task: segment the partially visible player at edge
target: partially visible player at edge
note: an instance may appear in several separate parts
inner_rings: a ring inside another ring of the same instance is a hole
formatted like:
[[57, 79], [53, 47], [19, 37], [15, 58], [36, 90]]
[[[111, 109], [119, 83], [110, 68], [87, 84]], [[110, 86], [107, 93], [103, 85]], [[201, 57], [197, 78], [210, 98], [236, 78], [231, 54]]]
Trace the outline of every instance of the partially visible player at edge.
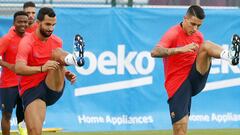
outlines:
[[[54, 27], [56, 23], [56, 15], [53, 9], [48, 7], [44, 7], [39, 10], [37, 17], [38, 26], [36, 31], [27, 36], [22, 39], [20, 43], [16, 60], [15, 70], [18, 75], [21, 75], [20, 86], [20, 95], [21, 95], [24, 107], [25, 120], [28, 132], [28, 135], [38, 135], [42, 134], [43, 123], [45, 119], [47, 105], [48, 106], [52, 105], [62, 96], [65, 84], [65, 77], [73, 84], [76, 80], [76, 75], [65, 69], [65, 65], [70, 65], [79, 66], [78, 63], [82, 63], [77, 60], [82, 60], [82, 58], [78, 58], [75, 54], [79, 54], [84, 52], [74, 49], [80, 52], [73, 52], [74, 54], [66, 53], [62, 48], [62, 40], [58, 37], [52, 34]], [[80, 43], [76, 45], [82, 45]], [[77, 48], [82, 48], [78, 46]]]
[[[21, 98], [19, 97], [18, 86], [18, 77], [14, 72], [14, 65], [16, 60], [16, 56], [18, 48], [20, 41], [26, 34], [25, 29], [27, 28], [28, 16], [24, 11], [19, 11], [14, 14], [13, 25], [13, 26], [10, 30], [6, 35], [4, 35], [0, 41], [0, 55], [2, 56], [2, 60], [0, 60], [0, 64], [2, 67], [1, 75], [0, 80], [0, 93], [2, 116], [1, 122], [2, 134], [5, 135], [9, 135], [10, 133], [10, 121], [12, 114], [12, 113], [14, 106], [16, 106], [16, 110], [17, 122], [18, 124], [24, 120], [23, 108], [22, 105]], [[20, 132], [19, 131], [20, 135], [25, 135], [24, 132]]]
[[188, 8], [186, 15], [183, 18], [183, 22], [172, 27], [163, 35], [160, 41], [152, 51], [151, 56], [155, 58], [163, 58], [164, 69], [165, 77], [165, 87], [167, 91], [169, 97], [168, 101], [173, 128], [173, 135], [187, 135], [187, 130], [191, 106], [191, 101], [193, 96], [197, 95], [205, 86], [208, 76], [211, 65], [211, 59], [216, 58], [226, 60], [231, 64], [236, 66], [239, 62], [240, 39], [238, 35], [233, 35], [232, 44], [229, 49], [230, 50], [225, 50], [221, 47], [212, 42], [208, 41], [204, 41], [203, 35], [198, 29], [202, 24], [205, 17], [204, 9], [197, 5], [193, 5]]

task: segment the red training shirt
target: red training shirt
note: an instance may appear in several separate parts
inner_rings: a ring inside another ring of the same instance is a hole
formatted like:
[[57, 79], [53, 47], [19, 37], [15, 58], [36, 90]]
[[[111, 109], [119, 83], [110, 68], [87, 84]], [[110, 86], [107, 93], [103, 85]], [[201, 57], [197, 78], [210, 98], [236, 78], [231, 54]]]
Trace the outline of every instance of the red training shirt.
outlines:
[[[196, 58], [197, 54], [197, 51], [193, 52], [190, 52], [179, 54], [174, 55], [166, 57], [163, 58], [164, 69], [165, 77], [165, 87], [167, 91], [169, 99], [170, 98], [171, 98], [186, 79]], [[179, 24], [172, 27], [165, 33], [160, 41], [157, 45], [166, 48], [172, 48], [181, 47], [187, 45], [191, 43], [197, 43], [200, 47], [204, 40], [203, 35], [198, 31], [191, 35], [187, 35], [187, 34], [182, 28], [180, 24]]]
[[[40, 66], [44, 64], [49, 60], [51, 59], [52, 51], [53, 49], [58, 48], [62, 48], [62, 40], [58, 37], [52, 34], [46, 41], [42, 41], [37, 37], [36, 32], [34, 32], [29, 35], [24, 37], [21, 41], [19, 47], [16, 59], [16, 61], [21, 61], [25, 62], [28, 66]], [[21, 95], [27, 90], [30, 88], [37, 86], [40, 82], [44, 80], [47, 74], [47, 72], [43, 72], [45, 73], [39, 73], [27, 76], [21, 76], [20, 83], [20, 95]]]
[[[15, 31], [15, 27], [12, 27], [9, 32], [1, 38], [0, 43], [0, 55], [2, 56], [2, 60], [11, 64], [15, 64], [16, 54], [17, 54], [18, 46], [22, 37], [19, 36]], [[3, 88], [17, 86], [18, 84], [18, 78], [16, 74], [14, 72], [7, 68], [3, 66], [2, 67], [2, 68], [0, 80], [0, 88]]]

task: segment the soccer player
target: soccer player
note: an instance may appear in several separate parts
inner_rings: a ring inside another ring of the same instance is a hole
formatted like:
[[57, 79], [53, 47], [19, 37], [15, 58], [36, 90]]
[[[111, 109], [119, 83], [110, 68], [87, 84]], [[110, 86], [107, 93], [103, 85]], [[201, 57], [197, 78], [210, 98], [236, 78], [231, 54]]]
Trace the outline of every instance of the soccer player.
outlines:
[[29, 2], [25, 2], [23, 6], [23, 11], [25, 11], [28, 15], [28, 26], [26, 30], [26, 32], [32, 33], [31, 32], [35, 31], [38, 25], [35, 20], [36, 8], [35, 3], [31, 1], [27, 1]]
[[16, 113], [17, 117], [17, 121], [19, 124], [22, 120], [23, 122], [24, 117], [21, 99], [20, 100], [18, 89], [18, 78], [16, 74], [14, 72], [14, 66], [17, 52], [19, 43], [22, 38], [23, 38], [25, 34], [25, 30], [27, 27], [28, 19], [28, 15], [23, 11], [19, 11], [14, 14], [14, 18], [13, 21], [14, 27], [5, 35], [1, 38], [0, 43], [0, 55], [2, 56], [2, 60], [0, 60], [0, 64], [2, 67], [1, 75], [0, 80], [0, 92], [2, 117], [1, 121], [2, 133], [4, 135], [9, 135], [10, 133], [10, 121], [12, 114], [13, 109], [15, 105], [17, 105], [17, 109], [21, 113]]
[[196, 5], [191, 5], [188, 9], [186, 14], [183, 19], [183, 22], [172, 27], [164, 34], [160, 41], [152, 51], [151, 56], [155, 58], [163, 58], [164, 69], [165, 77], [165, 87], [167, 91], [169, 97], [168, 101], [173, 128], [173, 135], [186, 135], [190, 112], [191, 106], [191, 101], [192, 97], [198, 94], [205, 86], [211, 65], [211, 58], [218, 58], [229, 61], [229, 63], [233, 65], [237, 65], [239, 61], [239, 57], [240, 41], [238, 35], [234, 35], [232, 41], [232, 45], [229, 50], [225, 50], [221, 47], [209, 41], [204, 41], [203, 35], [198, 30], [202, 23], [205, 17], [204, 10], [200, 6]]
[[[28, 15], [28, 26], [26, 30], [25, 31], [29, 33], [30, 33], [34, 32], [37, 28], [38, 27], [38, 23], [36, 23], [35, 18], [36, 7], [34, 2], [30, 1], [26, 2], [23, 4], [23, 11], [27, 13]], [[10, 29], [10, 32], [13, 28], [14, 30], [14, 26], [13, 25]]]
[[[62, 96], [65, 84], [65, 77], [73, 84], [76, 80], [76, 75], [65, 69], [65, 65], [69, 65], [82, 66], [81, 58], [76, 58], [74, 54], [80, 54], [84, 52], [79, 50], [79, 52], [72, 54], [63, 51], [62, 46], [62, 40], [58, 37], [52, 34], [54, 27], [56, 23], [56, 15], [53, 9], [48, 7], [44, 7], [39, 10], [37, 17], [37, 23], [39, 24], [37, 30], [29, 35], [24, 37], [21, 41], [19, 46], [18, 53], [16, 59], [15, 72], [19, 75], [21, 75], [20, 86], [20, 95], [21, 95], [24, 107], [25, 120], [28, 132], [28, 135], [40, 135], [42, 131], [42, 128], [46, 113], [46, 107], [52, 105]], [[75, 48], [81, 48], [79, 46]]]
[[[37, 28], [38, 26], [38, 22], [37, 24], [35, 20], [36, 8], [35, 3], [31, 1], [28, 1], [24, 3], [23, 6], [23, 11], [27, 13], [28, 15], [28, 26], [25, 31], [29, 33], [30, 33], [34, 32]], [[26, 134], [27, 132], [24, 125], [25, 125], [24, 121], [20, 122], [18, 124], [18, 130], [20, 134]], [[17, 119], [19, 119], [19, 117], [23, 115], [24, 117], [23, 111], [22, 109], [18, 109], [18, 107], [16, 111]]]

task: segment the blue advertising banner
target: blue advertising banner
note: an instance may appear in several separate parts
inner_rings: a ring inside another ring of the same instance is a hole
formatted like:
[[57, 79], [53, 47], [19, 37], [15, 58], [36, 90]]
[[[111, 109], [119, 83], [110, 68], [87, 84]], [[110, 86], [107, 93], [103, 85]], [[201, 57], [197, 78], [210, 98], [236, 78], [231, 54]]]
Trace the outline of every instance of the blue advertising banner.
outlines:
[[[63, 97], [54, 105], [48, 108], [44, 127], [60, 127], [67, 131], [80, 131], [135, 130], [148, 130], [171, 129], [171, 123], [167, 101], [168, 98], [164, 86], [164, 78], [162, 60], [151, 58], [150, 52], [165, 32], [172, 26], [181, 22], [187, 9], [164, 8], [158, 9], [136, 8], [56, 8], [57, 18], [57, 22], [54, 33], [63, 39], [65, 50], [72, 52], [74, 35], [78, 33], [83, 36], [86, 46], [85, 51], [86, 65], [83, 67], [66, 67], [78, 75], [77, 81], [73, 86], [67, 81]], [[199, 128], [240, 128], [240, 66], [231, 66], [225, 61], [213, 59], [212, 66], [207, 85], [203, 92], [193, 98], [189, 127], [194, 129]], [[206, 9], [206, 18], [200, 30], [204, 35], [205, 40], [210, 40], [222, 46], [227, 48], [231, 42], [231, 36], [235, 33], [240, 34], [240, 9]], [[0, 36], [7, 32], [12, 23], [12, 19], [0, 17]], [[12, 127], [16, 126], [16, 119], [14, 116]]]

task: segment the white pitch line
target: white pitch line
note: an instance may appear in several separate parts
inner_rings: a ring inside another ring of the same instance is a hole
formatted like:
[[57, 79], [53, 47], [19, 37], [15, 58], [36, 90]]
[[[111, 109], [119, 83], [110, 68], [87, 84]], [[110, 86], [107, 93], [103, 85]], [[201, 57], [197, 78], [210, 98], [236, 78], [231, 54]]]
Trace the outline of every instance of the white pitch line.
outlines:
[[218, 89], [232, 87], [236, 86], [240, 86], [240, 78], [234, 78], [235, 79], [220, 80], [222, 81], [208, 82], [206, 85], [206, 86], [203, 91], [209, 91]]
[[81, 96], [86, 95], [99, 93], [113, 91], [124, 89], [136, 87], [152, 84], [152, 76], [149, 76], [145, 77], [129, 80], [115, 82], [111, 83], [107, 83], [98, 85], [84, 87], [75, 89], [75, 96]]

